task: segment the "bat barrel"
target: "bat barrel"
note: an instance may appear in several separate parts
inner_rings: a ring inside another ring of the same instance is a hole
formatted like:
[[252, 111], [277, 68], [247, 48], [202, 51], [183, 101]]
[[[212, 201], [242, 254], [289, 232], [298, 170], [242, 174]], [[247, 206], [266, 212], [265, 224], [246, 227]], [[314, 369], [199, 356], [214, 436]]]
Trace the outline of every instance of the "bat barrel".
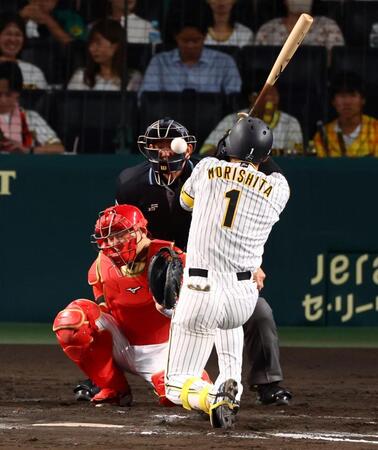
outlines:
[[307, 14], [303, 13], [298, 19], [296, 23], [285, 42], [268, 76], [263, 88], [257, 98], [248, 115], [252, 115], [256, 105], [262, 99], [266, 92], [277, 80], [289, 62], [310, 28], [313, 22], [313, 17]]

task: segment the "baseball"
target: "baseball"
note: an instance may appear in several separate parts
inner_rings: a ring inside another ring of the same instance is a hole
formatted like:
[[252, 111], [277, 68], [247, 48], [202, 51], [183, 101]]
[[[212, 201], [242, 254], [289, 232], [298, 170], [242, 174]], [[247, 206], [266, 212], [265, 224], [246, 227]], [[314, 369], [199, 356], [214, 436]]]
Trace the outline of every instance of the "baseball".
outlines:
[[187, 145], [186, 141], [182, 138], [180, 137], [178, 137], [173, 139], [170, 146], [173, 151], [177, 154], [181, 154], [186, 152], [185, 151], [187, 150]]

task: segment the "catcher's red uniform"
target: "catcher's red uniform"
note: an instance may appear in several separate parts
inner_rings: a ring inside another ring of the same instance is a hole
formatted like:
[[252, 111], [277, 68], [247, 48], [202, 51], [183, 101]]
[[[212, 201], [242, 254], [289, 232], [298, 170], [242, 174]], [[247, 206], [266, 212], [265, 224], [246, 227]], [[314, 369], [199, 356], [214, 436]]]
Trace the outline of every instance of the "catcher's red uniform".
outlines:
[[[122, 394], [127, 393], [129, 389], [124, 371], [138, 374], [153, 384], [163, 404], [165, 405], [163, 375], [167, 346], [169, 335], [170, 320], [156, 310], [154, 301], [148, 287], [147, 273], [150, 260], [161, 247], [174, 246], [172, 242], [153, 240], [147, 250], [145, 264], [135, 263], [133, 273], [121, 273], [119, 269], [113, 265], [112, 261], [101, 252], [89, 270], [88, 281], [92, 285], [95, 298], [102, 303], [99, 305], [89, 300], [83, 299], [73, 301], [62, 311], [56, 317], [53, 328], [64, 351], [86, 374], [98, 387]], [[185, 255], [177, 247], [176, 250], [184, 261]], [[142, 267], [138, 274], [138, 264]]]
[[[170, 320], [158, 312], [148, 286], [147, 271], [150, 260], [160, 248], [174, 245], [170, 242], [157, 240], [153, 240], [148, 249], [147, 260], [143, 270], [136, 275], [121, 275], [120, 271], [113, 265], [109, 258], [100, 253], [97, 259], [92, 265], [89, 271], [88, 281], [92, 286], [96, 300], [103, 296], [109, 312], [115, 319], [120, 329], [131, 345], [147, 345], [164, 343], [168, 341], [169, 335]], [[184, 253], [176, 248], [181, 255], [184, 261]]]

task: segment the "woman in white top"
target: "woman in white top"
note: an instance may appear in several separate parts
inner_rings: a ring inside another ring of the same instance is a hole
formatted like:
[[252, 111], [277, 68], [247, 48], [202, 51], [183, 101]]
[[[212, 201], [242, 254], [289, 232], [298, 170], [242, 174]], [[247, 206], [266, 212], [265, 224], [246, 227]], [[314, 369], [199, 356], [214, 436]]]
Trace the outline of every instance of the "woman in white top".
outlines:
[[[88, 43], [88, 57], [86, 67], [76, 71], [68, 84], [67, 89], [74, 90], [103, 90], [116, 91], [121, 88], [121, 81], [125, 59], [126, 51], [125, 32], [122, 26], [115, 20], [106, 19], [95, 23], [90, 32]], [[126, 82], [126, 90], [131, 91], [137, 91], [141, 83], [141, 74], [137, 71], [129, 69], [125, 76], [127, 77]]]
[[17, 58], [23, 47], [26, 39], [24, 20], [19, 15], [9, 12], [4, 12], [0, 14], [0, 61], [10, 61], [17, 62], [21, 70], [23, 78], [23, 85], [24, 89], [46, 89], [48, 86], [43, 72], [36, 66], [30, 63], [20, 60]]
[[[275, 18], [267, 22], [260, 27], [256, 34], [255, 45], [264, 45], [279, 46], [283, 45], [298, 19], [301, 13], [307, 13], [311, 14], [313, 4], [313, 0], [283, 0], [287, 10], [287, 15], [283, 17]], [[303, 45], [325, 46], [330, 53], [333, 46], [344, 46], [344, 38], [341, 30], [334, 20], [324, 16], [315, 16], [313, 23], [303, 41]]]
[[236, 0], [207, 0], [210, 11], [209, 18], [210, 19], [207, 36], [206, 35], [205, 45], [226, 45], [242, 47], [248, 45], [252, 45], [253, 39], [253, 33], [251, 29], [235, 21], [235, 8]]

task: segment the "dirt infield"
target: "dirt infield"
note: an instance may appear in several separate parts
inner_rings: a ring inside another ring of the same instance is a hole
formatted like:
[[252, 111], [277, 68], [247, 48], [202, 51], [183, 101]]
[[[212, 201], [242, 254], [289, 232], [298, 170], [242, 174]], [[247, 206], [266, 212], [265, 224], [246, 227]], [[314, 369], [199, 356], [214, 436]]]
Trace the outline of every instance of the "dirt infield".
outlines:
[[[242, 448], [255, 449], [322, 449], [326, 447], [331, 449], [378, 449], [378, 384], [378, 349], [321, 349], [283, 348], [281, 357], [285, 375], [285, 385], [293, 390], [295, 397], [290, 407], [255, 406], [255, 393], [246, 391], [244, 395], [236, 429], [231, 432], [212, 430], [208, 422], [195, 413], [187, 412], [180, 408], [163, 408], [158, 406], [152, 391], [145, 382], [136, 377], [129, 377], [133, 389], [135, 404], [130, 408], [121, 408], [108, 405], [96, 407], [88, 403], [80, 403], [73, 400], [72, 389], [77, 381], [84, 378], [80, 372], [64, 355], [58, 346], [48, 345], [0, 345], [1, 370], [0, 375], [0, 448], [13, 448], [32, 449], [36, 448], [145, 449], [217, 449], [221, 448], [236, 449]], [[213, 357], [208, 369], [212, 375], [217, 370]]]

